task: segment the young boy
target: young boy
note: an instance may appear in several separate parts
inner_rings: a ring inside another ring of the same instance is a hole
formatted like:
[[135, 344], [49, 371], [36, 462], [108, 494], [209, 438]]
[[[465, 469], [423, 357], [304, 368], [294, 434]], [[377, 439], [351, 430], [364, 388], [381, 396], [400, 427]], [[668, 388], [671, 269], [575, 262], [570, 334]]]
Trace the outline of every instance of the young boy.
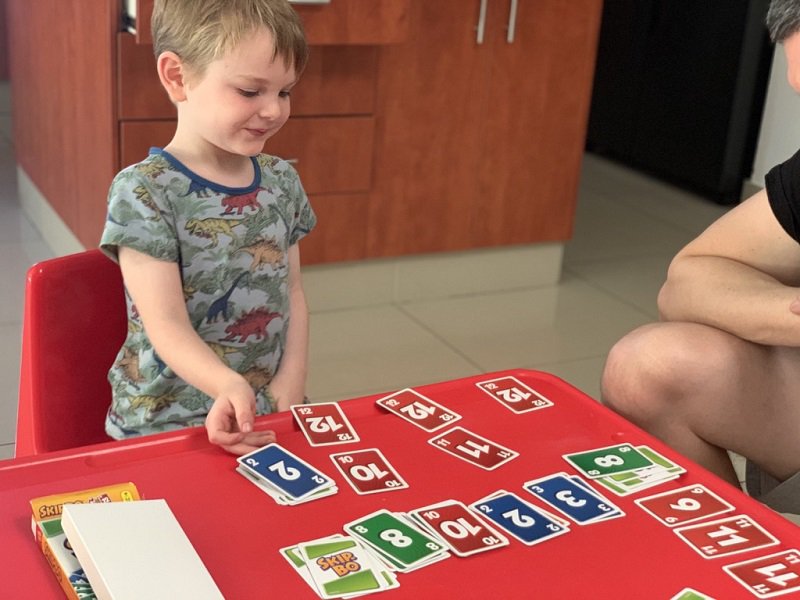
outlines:
[[111, 185], [107, 221], [100, 247], [119, 262], [127, 292], [128, 336], [109, 375], [114, 397], [106, 424], [107, 433], [116, 439], [206, 423], [209, 441], [239, 455], [274, 440], [273, 431], [253, 431], [254, 415], [285, 409], [304, 400], [308, 337], [307, 310], [301, 282], [298, 241], [313, 228], [316, 220], [294, 169], [285, 161], [260, 153], [267, 139], [277, 132], [290, 116], [290, 92], [307, 62], [308, 51], [301, 23], [287, 0], [156, 0], [151, 21], [159, 78], [179, 114], [174, 138], [163, 149], [153, 148], [146, 159], [121, 171]]

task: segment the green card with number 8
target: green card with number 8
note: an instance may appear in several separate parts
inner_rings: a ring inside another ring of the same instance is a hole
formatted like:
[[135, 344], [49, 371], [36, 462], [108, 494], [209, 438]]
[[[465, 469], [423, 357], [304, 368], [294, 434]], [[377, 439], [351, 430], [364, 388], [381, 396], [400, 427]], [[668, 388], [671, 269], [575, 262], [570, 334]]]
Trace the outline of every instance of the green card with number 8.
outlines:
[[399, 564], [401, 569], [406, 569], [421, 562], [426, 561], [446, 551], [444, 546], [386, 510], [380, 510], [343, 526], [345, 531], [361, 539]]
[[630, 444], [621, 444], [613, 446], [605, 447], [583, 452], [563, 455], [563, 458], [589, 478], [597, 478], [653, 466], [653, 462]]

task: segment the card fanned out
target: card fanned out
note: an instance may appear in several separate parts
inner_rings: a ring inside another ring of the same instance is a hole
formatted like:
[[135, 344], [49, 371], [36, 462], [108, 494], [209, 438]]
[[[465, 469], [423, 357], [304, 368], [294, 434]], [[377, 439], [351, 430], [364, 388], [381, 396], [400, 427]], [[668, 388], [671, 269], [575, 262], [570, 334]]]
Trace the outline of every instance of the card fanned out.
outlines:
[[161, 598], [195, 600], [219, 600], [223, 597], [165, 500], [142, 500], [135, 502], [125, 502], [101, 504], [76, 504], [64, 506], [62, 521], [63, 529], [99, 600], [139, 600], [143, 598]]

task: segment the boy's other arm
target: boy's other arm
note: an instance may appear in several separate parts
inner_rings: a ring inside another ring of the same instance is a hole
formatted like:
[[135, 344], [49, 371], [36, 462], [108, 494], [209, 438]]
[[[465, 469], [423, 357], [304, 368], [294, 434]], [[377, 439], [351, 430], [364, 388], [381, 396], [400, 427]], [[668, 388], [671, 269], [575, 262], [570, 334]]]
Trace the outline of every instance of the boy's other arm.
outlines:
[[119, 262], [125, 284], [138, 311], [149, 339], [159, 356], [182, 379], [214, 399], [206, 424], [210, 441], [236, 454], [248, 452], [274, 440], [273, 432], [256, 432], [252, 431], [255, 414], [255, 395], [249, 383], [239, 374], [225, 365], [199, 336], [190, 322], [184, 299], [178, 264], [157, 259], [130, 248], [119, 247]]
[[305, 395], [308, 354], [308, 310], [301, 277], [299, 248], [297, 242], [288, 249], [288, 265], [289, 271], [288, 286], [290, 313], [286, 344], [279, 368], [269, 386], [270, 392], [277, 402], [278, 410], [287, 410], [290, 405], [302, 403]]
[[670, 265], [666, 282], [659, 293], [658, 304], [662, 319], [669, 321], [686, 321], [710, 325], [747, 340], [766, 345], [800, 346], [800, 286], [800, 245], [787, 234], [774, 216], [765, 191], [761, 191], [727, 213], [679, 252]]

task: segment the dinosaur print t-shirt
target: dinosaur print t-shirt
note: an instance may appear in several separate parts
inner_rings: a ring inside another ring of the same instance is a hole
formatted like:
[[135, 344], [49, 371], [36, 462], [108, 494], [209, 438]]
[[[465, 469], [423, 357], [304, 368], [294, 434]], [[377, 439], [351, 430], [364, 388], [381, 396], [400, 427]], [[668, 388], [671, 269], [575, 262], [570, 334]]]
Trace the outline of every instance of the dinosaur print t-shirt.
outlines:
[[[266, 155], [253, 156], [254, 180], [247, 188], [232, 188], [215, 184], [195, 174], [167, 152], [154, 148], [145, 160], [118, 173], [110, 188], [107, 220], [101, 241], [101, 249], [116, 260], [118, 247], [125, 246], [165, 261], [178, 262], [189, 317], [196, 331], [222, 361], [244, 376], [256, 391], [257, 415], [275, 410], [266, 388], [279, 366], [284, 349], [289, 318], [288, 285], [288, 249], [312, 229], [316, 220], [294, 167], [282, 160]], [[203, 424], [213, 399], [185, 383], [159, 358], [147, 337], [134, 304], [127, 293], [128, 335], [109, 373], [114, 398], [106, 422], [106, 432], [116, 439]]]

